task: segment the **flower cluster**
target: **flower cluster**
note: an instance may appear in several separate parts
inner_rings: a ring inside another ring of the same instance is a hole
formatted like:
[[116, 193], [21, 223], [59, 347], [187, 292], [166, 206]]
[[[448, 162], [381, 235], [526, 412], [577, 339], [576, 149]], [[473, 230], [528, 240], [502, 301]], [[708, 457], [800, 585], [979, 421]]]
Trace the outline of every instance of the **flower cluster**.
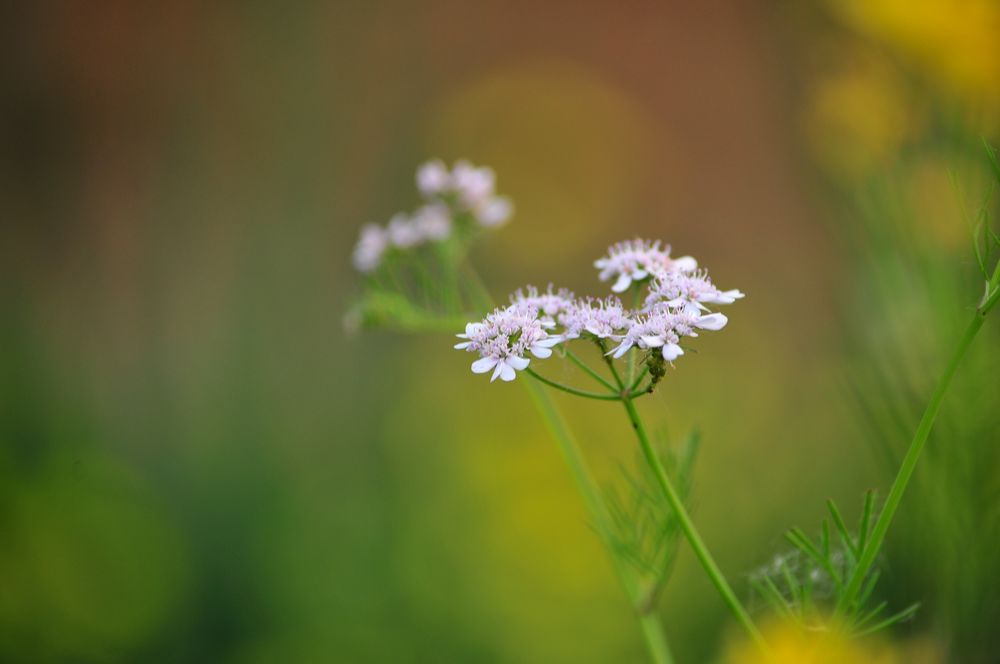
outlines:
[[540, 360], [551, 356], [553, 347], [562, 341], [561, 337], [547, 332], [539, 319], [539, 309], [530, 306], [514, 304], [505, 308], [498, 308], [481, 322], [467, 324], [465, 333], [457, 336], [466, 340], [455, 345], [455, 348], [479, 353], [480, 358], [471, 365], [473, 373], [485, 373], [493, 370], [491, 382], [499, 377], [506, 382], [515, 379], [515, 370], [522, 370], [528, 367], [530, 359], [525, 355], [529, 352]]
[[594, 266], [600, 270], [599, 279], [603, 282], [615, 277], [611, 290], [617, 293], [627, 291], [634, 281], [641, 281], [651, 276], [657, 276], [672, 272], [689, 272], [697, 269], [697, 261], [689, 256], [680, 257], [675, 259], [670, 257], [671, 246], [667, 245], [661, 249], [659, 241], [649, 241], [636, 239], [620, 242], [609, 248], [609, 254], [595, 261]]
[[417, 186], [423, 196], [432, 201], [446, 201], [455, 207], [458, 212], [469, 212], [478, 224], [485, 227], [494, 227], [504, 224], [513, 213], [513, 206], [508, 198], [495, 195], [495, 172], [488, 167], [476, 167], [464, 160], [457, 161], [451, 170], [440, 160], [433, 160], [422, 165], [417, 172]]
[[683, 272], [679, 271], [669, 272], [656, 276], [650, 284], [645, 302], [645, 309], [651, 311], [665, 308], [672, 309], [683, 308], [694, 312], [709, 311], [707, 304], [731, 304], [745, 295], [737, 289], [723, 291], [714, 286], [705, 270], [697, 270], [692, 272]]
[[495, 194], [495, 175], [489, 167], [476, 167], [460, 159], [450, 171], [440, 160], [434, 160], [419, 166], [416, 178], [418, 189], [427, 202], [411, 214], [400, 213], [393, 216], [385, 227], [370, 223], [363, 227], [352, 257], [355, 268], [360, 272], [369, 273], [377, 269], [390, 249], [408, 250], [430, 242], [440, 242], [449, 239], [458, 220], [468, 214], [477, 225], [484, 227], [496, 227], [506, 222], [514, 212], [510, 200]]
[[509, 307], [495, 310], [480, 323], [468, 323], [465, 333], [457, 336], [467, 340], [454, 347], [479, 354], [471, 369], [478, 374], [493, 370], [493, 379], [513, 380], [518, 372], [529, 365], [528, 351], [537, 358], [548, 358], [554, 345], [580, 339], [591, 339], [606, 349], [609, 342], [616, 345], [606, 352], [615, 359], [624, 358], [633, 347], [670, 363], [684, 354], [683, 339], [697, 337], [700, 330], [714, 331], [722, 329], [729, 321], [724, 314], [711, 312], [708, 305], [731, 304], [745, 295], [738, 290], [719, 290], [692, 257], [671, 258], [669, 245], [637, 239], [612, 245], [608, 254], [595, 263], [602, 281], [615, 280], [611, 290], [621, 292], [631, 287], [646, 289], [641, 308], [629, 311], [614, 295], [604, 299], [576, 298], [567, 289], [541, 291], [531, 286], [513, 293]]

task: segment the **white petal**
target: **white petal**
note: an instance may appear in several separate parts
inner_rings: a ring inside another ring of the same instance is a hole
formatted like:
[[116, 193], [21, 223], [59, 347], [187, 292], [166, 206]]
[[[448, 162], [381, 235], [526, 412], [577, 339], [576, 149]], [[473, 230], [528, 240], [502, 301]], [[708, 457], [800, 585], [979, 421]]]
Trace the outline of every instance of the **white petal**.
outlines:
[[632, 342], [625, 341], [612, 351], [607, 354], [611, 354], [613, 351], [613, 358], [617, 359], [623, 356], [632, 346]]
[[514, 369], [509, 365], [505, 363], [501, 363], [502, 370], [500, 376], [503, 381], [508, 382], [512, 381], [516, 378], [516, 373]]
[[564, 341], [563, 337], [558, 335], [550, 336], [533, 345], [549, 348], [553, 347]]
[[682, 272], [690, 272], [696, 270], [698, 265], [697, 260], [690, 256], [683, 256], [672, 260], [674, 268]]
[[495, 369], [491, 377], [490, 381], [493, 382], [499, 377], [501, 376], [504, 370], [508, 368], [503, 361], [499, 361], [496, 365]]
[[664, 345], [664, 340], [660, 337], [649, 335], [645, 335], [641, 337], [643, 342], [649, 347], [658, 347]]
[[744, 293], [737, 289], [733, 289], [731, 290], [723, 291], [722, 294], [723, 295], [734, 300], [741, 299], [745, 297]]
[[662, 352], [663, 358], [667, 361], [672, 361], [685, 353], [679, 345], [671, 343], [663, 346]]
[[465, 332], [465, 336], [473, 336], [477, 332], [483, 327], [482, 323], [475, 322], [471, 322], [466, 325]]
[[544, 347], [538, 344], [534, 344], [536, 345], [531, 346], [529, 350], [536, 357], [540, 359], [544, 359], [550, 357], [553, 351], [549, 348]]
[[711, 330], [720, 330], [727, 324], [728, 320], [726, 316], [720, 313], [711, 314], [702, 316], [695, 322], [695, 326], [702, 329]]
[[618, 293], [623, 292], [628, 289], [633, 279], [627, 274], [621, 273], [611, 289], [612, 291]]
[[467, 342], [462, 342], [454, 345], [453, 348], [458, 349], [464, 349], [470, 346], [472, 342], [470, 341], [465, 341]]
[[505, 363], [517, 370], [522, 370], [528, 367], [530, 360], [529, 358], [519, 357], [510, 357], [505, 360]]
[[642, 279], [648, 276], [648, 272], [643, 269], [638, 269], [633, 271], [632, 278], [636, 280]]
[[478, 374], [485, 373], [494, 368], [498, 361], [496, 358], [488, 357], [484, 357], [472, 363], [471, 367], [473, 372]]

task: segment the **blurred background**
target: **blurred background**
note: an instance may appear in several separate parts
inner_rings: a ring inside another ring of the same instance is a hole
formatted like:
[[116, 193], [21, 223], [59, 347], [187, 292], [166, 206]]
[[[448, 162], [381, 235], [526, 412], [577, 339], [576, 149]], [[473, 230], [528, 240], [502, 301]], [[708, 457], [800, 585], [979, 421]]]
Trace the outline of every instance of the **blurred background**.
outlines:
[[[704, 440], [694, 489], [695, 521], [743, 596], [747, 574], [782, 551], [788, 526], [816, 530], [828, 496], [856, 515], [865, 487], [887, 488], [949, 346], [982, 294], [968, 227], [948, 172], [954, 172], [972, 211], [980, 205], [989, 175], [979, 137], [999, 138], [1000, 4], [987, 0], [654, 3], [404, 2], [201, 3], [22, 3], [4, 8], [0, 92], [4, 145], [0, 174], [0, 657], [7, 661], [644, 662], [638, 630], [555, 446], [520, 388], [474, 377], [447, 336], [346, 335], [341, 320], [359, 289], [348, 259], [360, 225], [415, 207], [414, 168], [432, 156], [491, 165], [518, 210], [511, 224], [478, 249], [477, 263], [497, 298], [526, 283], [567, 285], [580, 293], [604, 294], [591, 263], [613, 242], [637, 235], [662, 239], [707, 265], [720, 286], [745, 290], [725, 333], [702, 341], [642, 409], [675, 440], [697, 425]], [[990, 322], [960, 375], [889, 543], [884, 594], [893, 607], [923, 600], [921, 613], [891, 638], [929, 661], [985, 662], [1000, 608], [983, 590], [1000, 586], [1000, 409], [996, 408], [999, 327]], [[660, 613], [679, 662], [714, 662], [738, 634], [692, 556], [683, 550]], [[560, 399], [603, 482], [635, 452], [621, 409]]]

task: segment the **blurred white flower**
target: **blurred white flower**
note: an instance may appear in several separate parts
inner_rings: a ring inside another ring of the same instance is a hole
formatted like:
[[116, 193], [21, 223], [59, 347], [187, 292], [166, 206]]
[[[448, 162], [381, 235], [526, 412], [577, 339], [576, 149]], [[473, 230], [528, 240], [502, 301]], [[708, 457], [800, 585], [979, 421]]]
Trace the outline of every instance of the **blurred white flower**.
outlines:
[[392, 217], [387, 226], [387, 233], [390, 245], [400, 249], [408, 249], [420, 243], [423, 239], [419, 230], [410, 218], [401, 212]]
[[486, 200], [472, 210], [478, 222], [485, 227], [496, 227], [502, 225], [508, 221], [513, 213], [513, 205], [509, 198], [498, 196]]
[[438, 203], [432, 203], [419, 208], [414, 214], [411, 221], [415, 230], [424, 241], [438, 241], [446, 239], [450, 235], [452, 228], [452, 221], [450, 212], [445, 205]]
[[389, 243], [387, 233], [382, 228], [375, 224], [366, 224], [361, 230], [359, 239], [354, 249], [352, 257], [353, 264], [358, 271], [365, 273], [370, 272], [377, 268]]
[[508, 198], [495, 195], [495, 173], [491, 168], [483, 166], [478, 167], [465, 160], [458, 160], [450, 171], [441, 160], [432, 160], [420, 166], [417, 172], [417, 186], [424, 197], [431, 201], [445, 201], [458, 212], [469, 212], [478, 224], [484, 227], [497, 227], [507, 222], [513, 213], [513, 204]]
[[451, 175], [447, 167], [441, 160], [435, 159], [422, 164], [417, 170], [416, 179], [417, 187], [421, 194], [428, 198], [432, 198], [440, 195], [449, 189], [451, 182]]

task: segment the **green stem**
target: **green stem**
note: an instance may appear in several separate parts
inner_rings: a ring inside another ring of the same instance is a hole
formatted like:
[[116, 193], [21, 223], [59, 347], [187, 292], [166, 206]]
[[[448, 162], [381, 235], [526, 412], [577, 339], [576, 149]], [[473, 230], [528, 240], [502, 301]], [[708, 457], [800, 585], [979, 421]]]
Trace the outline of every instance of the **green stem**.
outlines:
[[529, 367], [527, 367], [523, 370], [537, 380], [556, 389], [581, 397], [600, 400], [618, 400], [622, 397], [617, 393], [607, 394], [603, 394], [585, 391], [581, 390], [553, 381], [542, 376]]
[[[533, 381], [521, 380], [521, 384], [525, 387], [549, 431], [555, 440], [569, 468], [578, 490], [583, 498], [587, 512], [604, 545], [608, 546], [611, 523], [610, 513], [577, 442], [561, 414], [543, 388]], [[640, 594], [638, 585], [631, 572], [613, 552], [608, 552], [616, 575], [638, 618], [653, 664], [674, 664], [661, 624], [653, 612], [639, 610]], [[490, 305], [490, 296], [477, 272], [466, 264], [473, 290], [473, 296], [480, 308], [487, 309]]]
[[652, 445], [631, 397], [622, 400], [627, 413], [638, 438], [643, 454], [676, 516], [681, 529], [699, 561], [726, 604], [755, 642], [763, 651], [767, 652], [767, 647], [762, 635], [742, 605], [715, 562], [696, 529], [679, 495], [673, 485]]
[[613, 385], [588, 365], [575, 355], [572, 351], [565, 347], [566, 356], [575, 364], [596, 380], [613, 392], [617, 391], [614, 385]]
[[649, 370], [647, 365], [643, 370], [635, 379], [632, 383], [629, 388], [629, 392], [634, 393], [636, 389], [648, 372]]
[[959, 365], [984, 322], [988, 307], [984, 306], [977, 310], [965, 331], [937, 384], [922, 417], [867, 544], [851, 577], [835, 609], [835, 616], [843, 616], [851, 607], [880, 549], [922, 452], [951, 381]]
[[674, 661], [657, 615], [648, 613], [640, 615], [640, 623], [646, 643], [653, 661], [659, 664], [673, 664]]
[[[521, 381], [528, 391], [552, 436], [556, 441], [587, 508], [591, 521], [606, 545], [611, 525], [610, 514], [576, 440], [562, 416], [543, 388], [532, 381]], [[661, 626], [655, 614], [638, 612], [639, 592], [636, 581], [618, 558], [613, 553], [610, 557], [616, 574], [633, 608], [639, 617], [643, 635], [653, 662], [657, 664], [674, 664]]]
[[597, 339], [596, 342], [600, 350], [602, 357], [610, 370], [619, 390], [624, 391], [625, 388], [624, 383], [614, 364], [613, 358], [608, 355], [606, 345], [603, 339]]

